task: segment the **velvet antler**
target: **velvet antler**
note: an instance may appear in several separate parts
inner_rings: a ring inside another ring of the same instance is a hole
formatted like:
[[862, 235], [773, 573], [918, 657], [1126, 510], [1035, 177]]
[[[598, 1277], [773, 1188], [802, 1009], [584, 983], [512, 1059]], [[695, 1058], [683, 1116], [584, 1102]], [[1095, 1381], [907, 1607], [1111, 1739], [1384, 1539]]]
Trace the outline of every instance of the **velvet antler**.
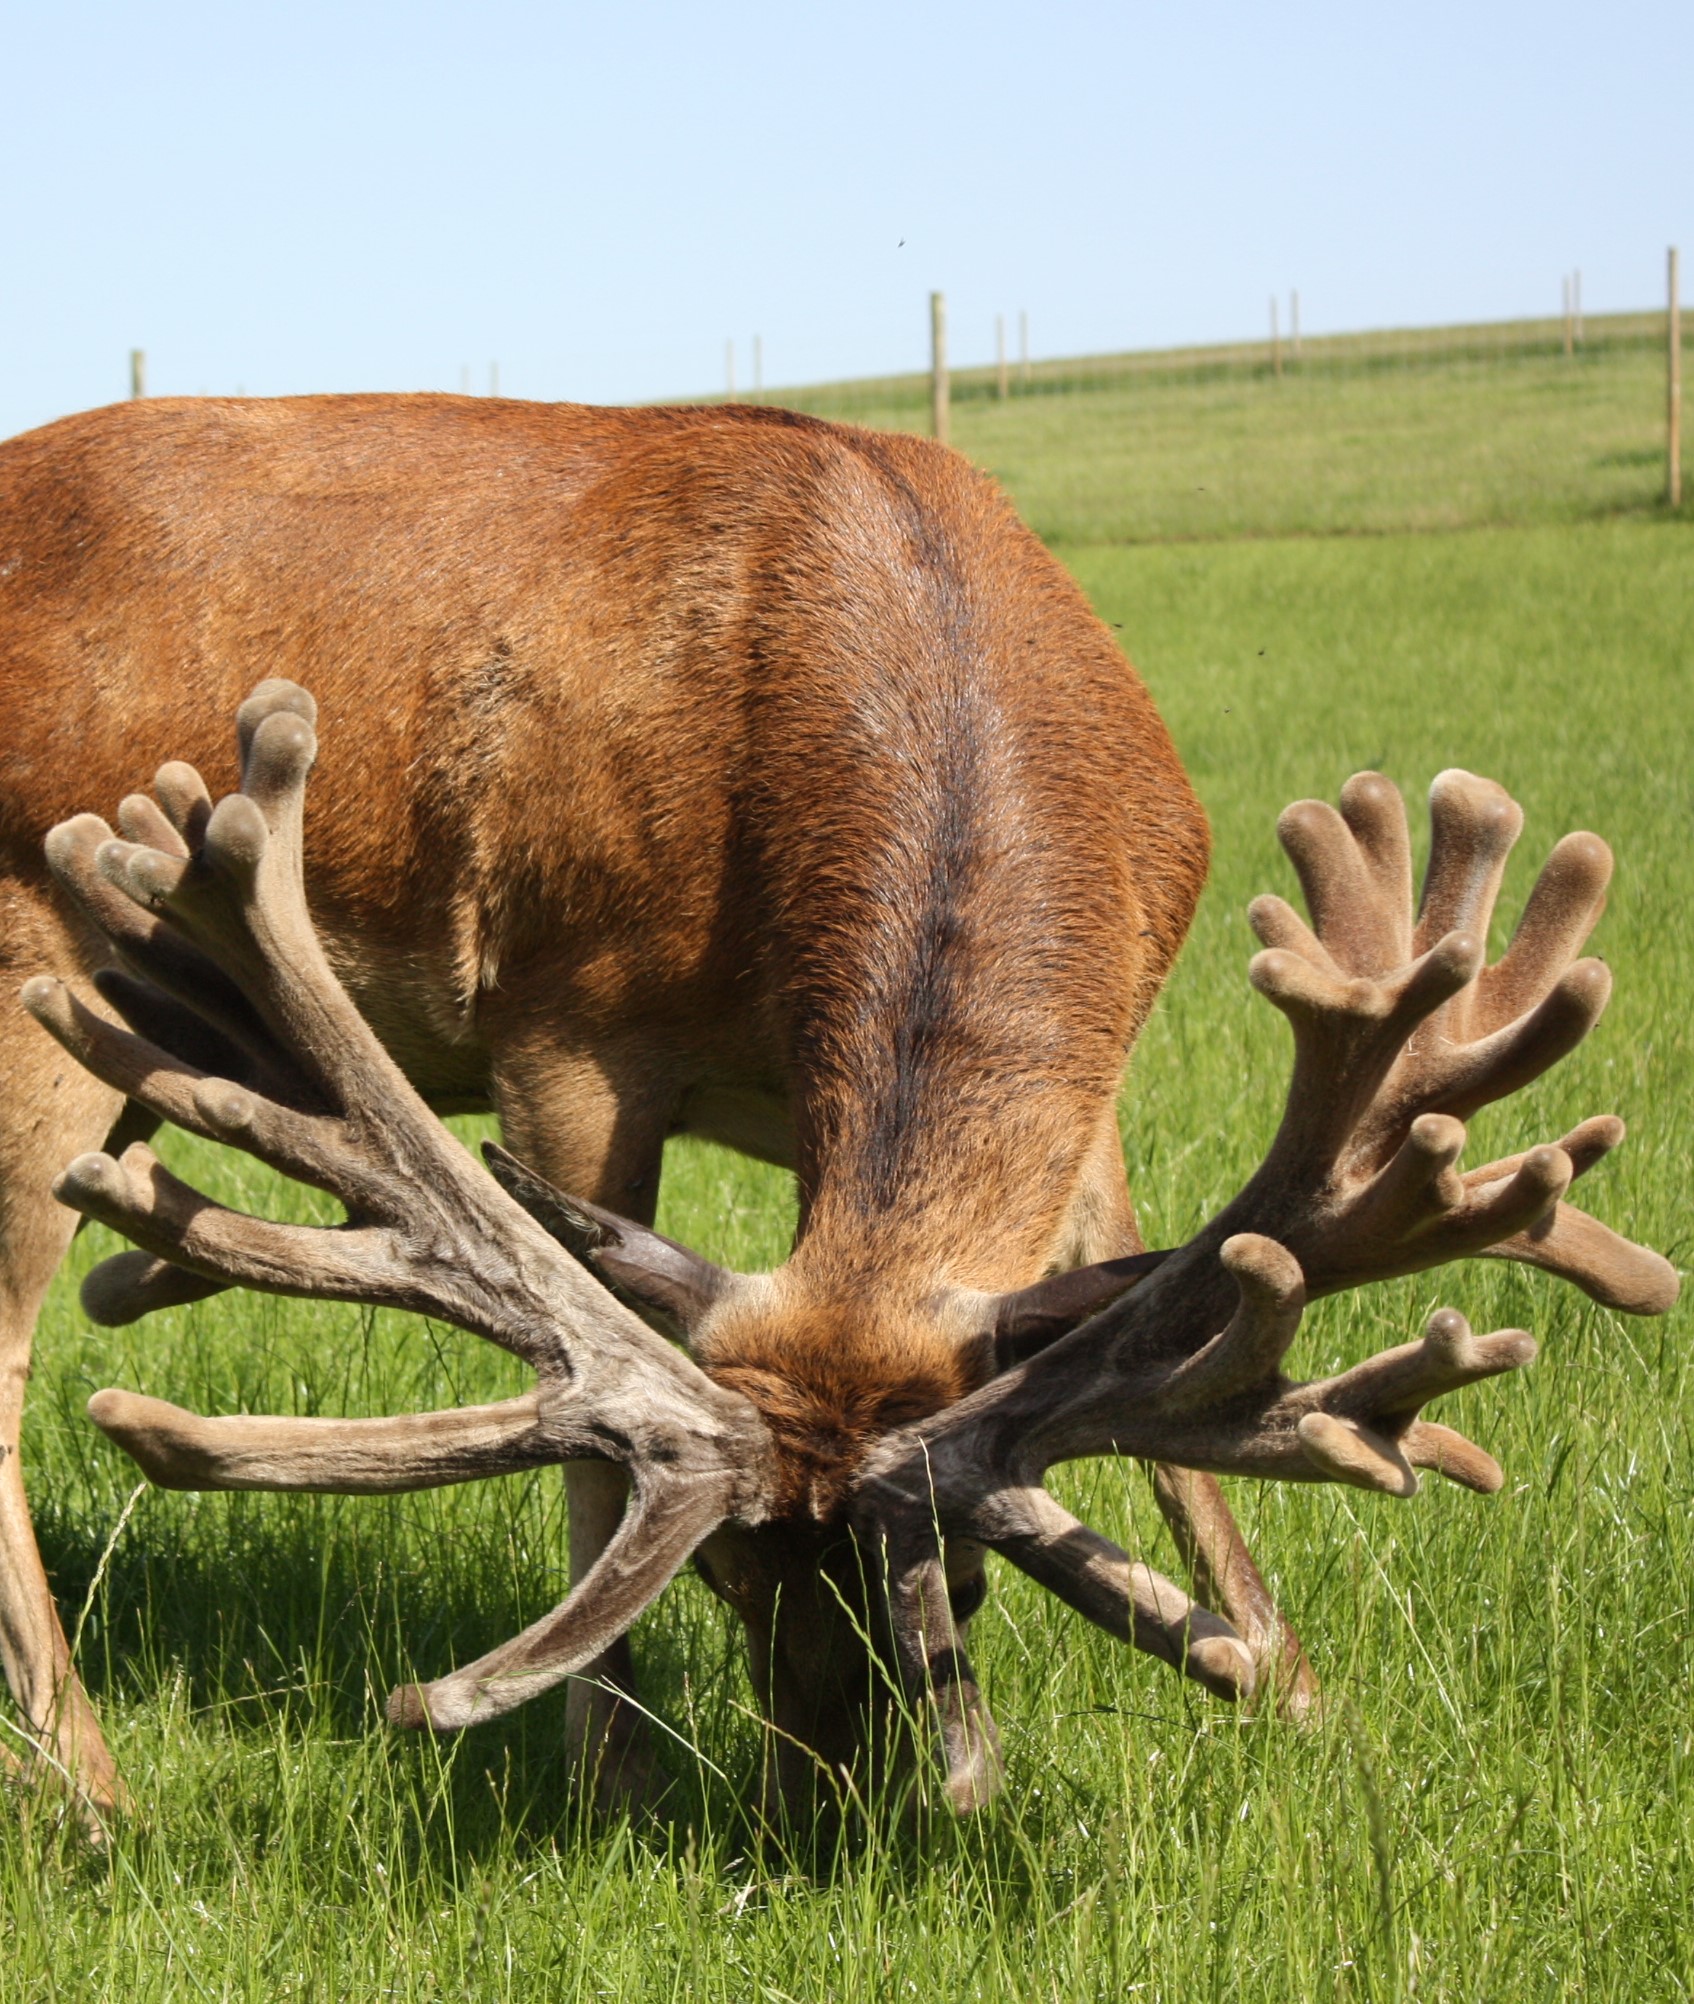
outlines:
[[143, 1250], [103, 1263], [84, 1286], [89, 1312], [111, 1322], [227, 1285], [388, 1305], [431, 1315], [502, 1345], [537, 1372], [535, 1391], [495, 1406], [377, 1419], [201, 1418], [160, 1401], [110, 1389], [91, 1400], [91, 1417], [164, 1486], [358, 1492], [420, 1489], [585, 1457], [622, 1462], [632, 1481], [631, 1504], [617, 1536], [565, 1603], [518, 1638], [447, 1678], [394, 1693], [389, 1713], [399, 1724], [457, 1726], [504, 1711], [590, 1662], [635, 1619], [709, 1533], [727, 1519], [761, 1522], [770, 1486], [770, 1436], [750, 1402], [718, 1385], [617, 1301], [474, 1162], [419, 1099], [336, 980], [307, 912], [300, 864], [304, 790], [315, 751], [312, 700], [289, 683], [268, 683], [241, 709], [242, 789], [214, 807], [191, 769], [167, 765], [157, 779], [158, 805], [137, 795], [123, 805], [124, 841], [90, 815], [60, 826], [48, 840], [51, 864], [132, 970], [102, 977], [101, 992], [133, 1027], [119, 1028], [49, 977], [28, 984], [26, 1005], [80, 1063], [154, 1113], [336, 1195], [348, 1220], [332, 1230], [278, 1224], [223, 1208], [172, 1176], [145, 1145], [77, 1158], [55, 1185], [62, 1201], [124, 1234]]
[[[1252, 963], [1251, 982], [1291, 1020], [1296, 1056], [1286, 1112], [1261, 1169], [1214, 1221], [1145, 1271], [1100, 1270], [1102, 1290], [1133, 1290], [948, 1410], [887, 1437], [865, 1462], [856, 1503], [861, 1534], [884, 1544], [906, 1676], [936, 1702], [955, 1800], [974, 1802], [991, 1783], [992, 1733], [941, 1590], [940, 1540], [967, 1537], [997, 1550], [1112, 1633], [1130, 1633], [1145, 1589], [1124, 1553], [1065, 1513], [1041, 1487], [1046, 1468], [1069, 1458], [1115, 1453], [1221, 1473], [1348, 1483], [1406, 1497], [1425, 1468], [1482, 1493], [1500, 1487], [1501, 1470], [1479, 1447], [1419, 1414], [1439, 1394], [1528, 1363], [1536, 1347], [1520, 1330], [1478, 1336], [1450, 1309], [1432, 1315], [1421, 1338], [1325, 1381], [1294, 1383], [1281, 1372], [1308, 1297], [1486, 1252], [1534, 1261], [1616, 1308], [1659, 1313], [1676, 1298], [1675, 1270], [1562, 1202], [1567, 1186], [1622, 1138], [1621, 1121], [1590, 1119], [1562, 1139], [1461, 1174], [1465, 1116], [1529, 1083], [1581, 1040], [1603, 1010], [1611, 980], [1601, 962], [1575, 959], [1602, 907], [1612, 860], [1597, 837], [1570, 835], [1554, 850], [1503, 960], [1484, 966], [1487, 922], [1522, 814], [1494, 783], [1449, 771], [1432, 788], [1433, 845], [1421, 911], [1413, 915], [1409, 843], [1398, 792], [1378, 774], [1354, 777], [1335, 810], [1307, 801], [1286, 811], [1279, 831], [1306, 888], [1310, 927], [1278, 898], [1258, 899], [1250, 917], [1266, 949]], [[1228, 1639], [1199, 1635], [1190, 1648], [1218, 1654]]]

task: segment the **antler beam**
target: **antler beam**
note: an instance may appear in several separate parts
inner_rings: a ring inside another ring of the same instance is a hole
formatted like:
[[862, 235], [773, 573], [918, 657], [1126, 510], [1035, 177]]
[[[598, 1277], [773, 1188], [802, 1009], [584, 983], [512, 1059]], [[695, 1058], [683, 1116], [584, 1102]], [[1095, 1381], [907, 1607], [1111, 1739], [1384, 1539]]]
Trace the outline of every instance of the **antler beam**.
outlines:
[[582, 1667], [623, 1631], [722, 1521], [761, 1522], [771, 1488], [770, 1436], [750, 1402], [718, 1385], [623, 1306], [488, 1176], [423, 1105], [335, 979], [306, 909], [301, 856], [305, 782], [316, 752], [312, 700], [290, 683], [268, 683], [241, 709], [242, 789], [214, 806], [193, 769], [167, 765], [157, 779], [158, 804], [135, 795], [120, 810], [128, 841], [83, 815], [49, 837], [50, 864], [121, 955], [128, 971], [102, 976], [99, 991], [130, 1027], [115, 1025], [49, 977], [28, 984], [25, 1004], [78, 1062], [157, 1115], [331, 1193], [346, 1207], [346, 1223], [329, 1229], [278, 1224], [222, 1207], [173, 1176], [144, 1145], [77, 1158], [55, 1186], [62, 1201], [126, 1234], [140, 1249], [97, 1266], [83, 1289], [88, 1312], [110, 1322], [231, 1285], [381, 1304], [432, 1315], [502, 1345], [536, 1370], [537, 1390], [496, 1406], [368, 1420], [202, 1417], [120, 1390], [96, 1394], [90, 1416], [164, 1486], [374, 1492], [431, 1487], [581, 1458], [619, 1461], [631, 1474], [632, 1501], [620, 1534], [565, 1604], [510, 1644], [436, 1684], [404, 1687], [389, 1708], [399, 1723], [451, 1726], [498, 1712]]

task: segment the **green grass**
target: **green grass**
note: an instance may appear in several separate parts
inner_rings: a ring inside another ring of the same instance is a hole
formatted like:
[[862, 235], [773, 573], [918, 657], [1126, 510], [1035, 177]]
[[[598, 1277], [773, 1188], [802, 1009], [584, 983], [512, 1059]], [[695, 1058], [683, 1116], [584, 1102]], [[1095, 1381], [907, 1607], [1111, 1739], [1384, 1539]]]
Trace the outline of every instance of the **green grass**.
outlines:
[[[1657, 509], [1664, 486], [1664, 339], [1661, 316], [1637, 315], [1590, 321], [1584, 346], [1567, 360], [1554, 322], [1311, 340], [1277, 379], [1265, 345], [1042, 363], [1001, 402], [990, 370], [961, 371], [953, 381], [953, 442], [1003, 480], [1028, 521], [1053, 545], [1429, 530], [1482, 525], [1568, 522]], [[777, 393], [773, 400], [876, 427], [928, 429], [927, 378], [909, 377]]]
[[[1323, 1305], [1295, 1352], [1311, 1374], [1406, 1336], [1442, 1301], [1484, 1326], [1529, 1325], [1544, 1343], [1533, 1370], [1462, 1395], [1449, 1414], [1503, 1460], [1508, 1487], [1489, 1503], [1434, 1483], [1409, 1506], [1334, 1489], [1234, 1488], [1252, 1543], [1305, 1636], [1333, 1702], [1313, 1731], [1239, 1716], [1097, 1633], [1004, 1567], [975, 1633], [978, 1662], [1006, 1736], [1011, 1784], [991, 1813], [916, 1837], [883, 1829], [833, 1870], [809, 1875], [757, 1854], [735, 1805], [758, 1744], [740, 1646], [726, 1612], [686, 1579], [639, 1628], [636, 1644], [684, 1792], [682, 1825], [669, 1835], [584, 1820], [564, 1787], [558, 1696], [454, 1742], [396, 1738], [380, 1725], [380, 1698], [397, 1678], [462, 1662], [533, 1617], [562, 1593], [561, 1489], [547, 1477], [388, 1501], [139, 1495], [131, 1468], [80, 1416], [92, 1388], [121, 1382], [209, 1410], [385, 1411], [505, 1393], [518, 1377], [487, 1345], [395, 1318], [239, 1296], [96, 1335], [75, 1308], [76, 1274], [108, 1245], [87, 1232], [44, 1318], [26, 1444], [47, 1559], [138, 1807], [100, 1856], [29, 1804], [0, 1820], [0, 1998], [831, 2000], [1462, 1999], [1687, 1998], [1694, 1961], [1694, 1731], [1687, 1699], [1694, 1571], [1694, 1313], [1631, 1323], [1536, 1275], [1479, 1263]], [[1436, 769], [1459, 762], [1507, 781], [1529, 814], [1506, 900], [1520, 903], [1540, 855], [1569, 826], [1597, 827], [1619, 851], [1619, 880], [1598, 941], [1619, 977], [1613, 1009], [1585, 1048], [1478, 1133], [1473, 1153], [1615, 1108], [1633, 1135], [1586, 1196], [1599, 1213], [1689, 1264], [1693, 1123], [1694, 533], [1649, 519], [1424, 536], [1071, 548], [1066, 557], [1146, 672], [1214, 819], [1218, 862], [1194, 935], [1141, 1048], [1123, 1115], [1136, 1193], [1153, 1237], [1181, 1237], [1245, 1176], [1273, 1127], [1286, 1058], [1280, 1021], [1245, 988], [1247, 897], [1291, 882], [1271, 833], [1280, 806], [1378, 764], [1418, 797]], [[669, 1158], [662, 1224], [745, 1265], [780, 1257], [792, 1204], [780, 1175], [686, 1145]], [[1060, 1473], [1065, 1499], [1158, 1565], [1175, 1565], [1143, 1479], [1103, 1463]], [[174, 1158], [273, 1210], [310, 1204], [244, 1163], [176, 1142]]]

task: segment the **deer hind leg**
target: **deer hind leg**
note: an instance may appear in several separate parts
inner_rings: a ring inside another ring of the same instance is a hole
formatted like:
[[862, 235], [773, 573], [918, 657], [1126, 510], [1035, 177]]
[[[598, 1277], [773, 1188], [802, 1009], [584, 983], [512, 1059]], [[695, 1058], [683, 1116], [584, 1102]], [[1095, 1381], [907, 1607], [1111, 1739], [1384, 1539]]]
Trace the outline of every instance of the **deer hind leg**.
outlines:
[[[503, 1052], [495, 1062], [495, 1101], [508, 1147], [555, 1186], [649, 1225], [653, 1220], [672, 1096], [655, 1093], [650, 1070], [641, 1078], [635, 1065], [612, 1067], [597, 1057], [529, 1045]], [[653, 1736], [638, 1699], [632, 1645], [624, 1636], [568, 1684], [566, 1718], [568, 1754], [580, 1783], [604, 1810], [654, 1806], [669, 1783], [654, 1753]], [[573, 1588], [611, 1542], [625, 1512], [629, 1481], [614, 1463], [572, 1462], [564, 1470], [569, 1522], [569, 1577]]]
[[76, 1154], [100, 1145], [122, 1110], [122, 1099], [66, 1058], [17, 1005], [17, 989], [31, 974], [48, 969], [75, 970], [81, 957], [42, 893], [0, 877], [0, 1657], [10, 1689], [34, 1746], [25, 1767], [69, 1778], [97, 1810], [115, 1806], [122, 1795], [116, 1768], [75, 1670], [39, 1552], [28, 1507], [19, 1452], [24, 1396], [38, 1311], [74, 1229], [75, 1218], [50, 1195], [51, 1179]]
[[[1153, 1468], [1154, 1493], [1200, 1601], [1230, 1622], [1252, 1653], [1262, 1695], [1268, 1692], [1281, 1715], [1297, 1718], [1312, 1709], [1320, 1690], [1297, 1633], [1278, 1608], [1255, 1563], [1215, 1475], [1161, 1464]], [[1114, 1108], [1103, 1124], [1073, 1211], [1071, 1261], [1077, 1264], [1122, 1256], [1145, 1249], [1133, 1211]]]

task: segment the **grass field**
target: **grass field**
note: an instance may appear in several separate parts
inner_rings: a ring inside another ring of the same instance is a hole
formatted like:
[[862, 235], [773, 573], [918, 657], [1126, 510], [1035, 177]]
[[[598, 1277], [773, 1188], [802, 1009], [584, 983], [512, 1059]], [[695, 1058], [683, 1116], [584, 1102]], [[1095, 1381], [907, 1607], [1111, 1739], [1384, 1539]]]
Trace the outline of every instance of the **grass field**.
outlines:
[[[1484, 1326], [1529, 1325], [1544, 1344], [1533, 1370], [1463, 1395], [1451, 1416], [1503, 1460], [1508, 1487], [1489, 1503], [1434, 1483], [1409, 1506], [1334, 1489], [1235, 1488], [1251, 1540], [1307, 1640], [1332, 1702], [1311, 1731], [1238, 1715], [1087, 1627], [1004, 1567], [975, 1633], [977, 1661], [1006, 1736], [1011, 1786], [993, 1812], [915, 1839], [883, 1830], [821, 1875], [759, 1856], [735, 1806], [758, 1741], [738, 1639], [703, 1587], [681, 1581], [636, 1636], [683, 1800], [674, 1832], [594, 1825], [566, 1799], [557, 1696], [453, 1743], [391, 1737], [378, 1709], [392, 1681], [470, 1658], [559, 1597], [564, 1549], [559, 1483], [543, 1477], [395, 1501], [133, 1495], [133, 1471], [80, 1416], [92, 1388], [127, 1383], [209, 1410], [387, 1411], [505, 1393], [517, 1380], [487, 1346], [395, 1319], [243, 1296], [96, 1335], [64, 1275], [44, 1323], [26, 1445], [47, 1558], [138, 1806], [102, 1856], [26, 1802], [0, 1821], [0, 1999], [520, 1999], [929, 2000], [1681, 1998], [1694, 1991], [1694, 1720], [1688, 1701], [1694, 1567], [1694, 1312], [1632, 1323], [1522, 1270], [1477, 1264], [1327, 1304], [1310, 1318], [1295, 1359], [1310, 1374], [1408, 1335], [1442, 1301]], [[1619, 879], [1598, 942], [1619, 980], [1612, 1011], [1582, 1051], [1477, 1134], [1472, 1159], [1615, 1108], [1633, 1133], [1585, 1201], [1688, 1266], [1694, 1153], [1694, 527], [1636, 512], [1489, 530], [1132, 545], [1103, 501], [1063, 553], [1146, 673], [1214, 819], [1218, 863], [1194, 934], [1139, 1054], [1123, 1119], [1143, 1220], [1156, 1243], [1180, 1237], [1239, 1184], [1271, 1132], [1285, 1072], [1281, 1022], [1245, 989], [1247, 897], [1291, 882], [1271, 832], [1280, 805], [1376, 764], [1418, 798], [1435, 770], [1462, 763], [1509, 783], [1529, 815], [1506, 901], [1521, 901], [1540, 855], [1570, 826], [1596, 827], [1619, 852]], [[719, 1257], [750, 1265], [780, 1258], [792, 1208], [782, 1177], [685, 1145], [670, 1158], [661, 1224]], [[1065, 1500], [1158, 1565], [1174, 1563], [1143, 1479], [1104, 1463], [1063, 1472]], [[1028, 495], [1094, 477], [1087, 422], [1018, 439]], [[204, 1173], [273, 1208], [305, 1201], [229, 1159]], [[1573, 403], [1549, 399], [1549, 459], [1572, 453]], [[1401, 520], [1386, 478], [1359, 506]], [[1383, 377], [1378, 416], [1393, 425], [1403, 384]], [[1418, 527], [1440, 522], [1443, 495], [1426, 482]], [[75, 1269], [108, 1248], [86, 1233]]]
[[[1042, 538], [1055, 545], [1403, 531], [1589, 520], [1655, 509], [1664, 490], [1664, 317], [1621, 314], [1589, 321], [1583, 346], [1567, 358], [1556, 321], [1379, 333], [1310, 340], [1275, 378], [1266, 345], [1042, 362], [1001, 402], [992, 370], [962, 370], [953, 377], [953, 442], [1001, 478]], [[912, 376], [777, 394], [781, 401], [852, 422], [928, 429], [928, 377]]]

